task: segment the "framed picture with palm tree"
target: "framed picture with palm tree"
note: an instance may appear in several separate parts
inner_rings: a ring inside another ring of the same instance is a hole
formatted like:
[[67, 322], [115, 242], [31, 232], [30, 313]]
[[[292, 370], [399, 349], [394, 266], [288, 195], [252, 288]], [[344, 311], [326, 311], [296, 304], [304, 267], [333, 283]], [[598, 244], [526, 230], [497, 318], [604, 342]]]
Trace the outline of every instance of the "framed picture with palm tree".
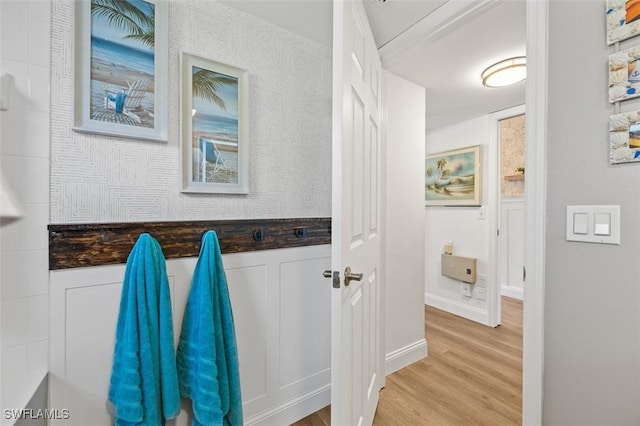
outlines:
[[182, 103], [181, 119], [182, 149], [182, 193], [228, 193], [247, 194], [249, 190], [248, 179], [249, 175], [248, 98], [248, 71], [183, 52], [181, 57]]
[[480, 166], [481, 162], [480, 153], [480, 146], [476, 145], [449, 151], [429, 154], [425, 158], [425, 206], [481, 206], [481, 181]]
[[167, 0], [87, 0], [76, 2], [75, 67], [74, 102], [74, 131], [167, 142]]

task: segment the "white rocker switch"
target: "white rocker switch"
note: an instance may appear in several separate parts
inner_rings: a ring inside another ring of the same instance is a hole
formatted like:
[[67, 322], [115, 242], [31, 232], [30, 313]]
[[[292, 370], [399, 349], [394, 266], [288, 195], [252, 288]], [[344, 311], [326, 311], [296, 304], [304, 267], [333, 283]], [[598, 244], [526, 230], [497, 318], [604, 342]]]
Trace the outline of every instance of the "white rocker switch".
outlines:
[[574, 212], [573, 215], [573, 234], [579, 234], [584, 235], [588, 234], [588, 213], [584, 212]]
[[566, 240], [571, 241], [603, 244], [620, 245], [620, 205], [568, 205], [566, 212]]
[[611, 235], [611, 217], [610, 213], [594, 213], [594, 235], [607, 236]]

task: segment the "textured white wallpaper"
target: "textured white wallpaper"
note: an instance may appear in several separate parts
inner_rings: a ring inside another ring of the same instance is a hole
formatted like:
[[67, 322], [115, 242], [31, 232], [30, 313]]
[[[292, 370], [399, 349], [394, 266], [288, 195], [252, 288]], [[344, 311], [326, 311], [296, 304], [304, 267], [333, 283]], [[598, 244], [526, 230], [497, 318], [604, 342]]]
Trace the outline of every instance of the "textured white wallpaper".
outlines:
[[[54, 0], [52, 13], [51, 126], [51, 223], [62, 223], [269, 218], [331, 216], [331, 49], [212, 0], [169, 1], [168, 144], [147, 142], [73, 132], [73, 1]], [[183, 51], [248, 70], [250, 74], [250, 191], [249, 195], [180, 194], [180, 132], [179, 125], [180, 103], [179, 58]]]

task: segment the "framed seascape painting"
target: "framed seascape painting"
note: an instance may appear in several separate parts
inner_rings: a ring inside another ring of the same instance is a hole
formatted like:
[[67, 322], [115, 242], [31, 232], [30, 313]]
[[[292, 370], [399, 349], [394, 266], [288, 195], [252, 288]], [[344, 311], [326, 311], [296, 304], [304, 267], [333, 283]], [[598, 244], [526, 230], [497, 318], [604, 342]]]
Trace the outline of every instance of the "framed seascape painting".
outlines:
[[167, 2], [160, 0], [87, 0], [76, 2], [75, 82], [74, 131], [167, 142]]
[[449, 151], [425, 155], [425, 206], [477, 206], [481, 204], [480, 146], [478, 145]]
[[636, 36], [640, 33], [640, 0], [606, 0], [606, 4], [605, 8], [606, 14], [606, 21], [607, 41], [609, 45]]
[[181, 60], [182, 100], [181, 122], [182, 126], [182, 192], [213, 193], [231, 193], [244, 194], [248, 193], [248, 161], [249, 149], [248, 126], [248, 71], [188, 54], [183, 52]]

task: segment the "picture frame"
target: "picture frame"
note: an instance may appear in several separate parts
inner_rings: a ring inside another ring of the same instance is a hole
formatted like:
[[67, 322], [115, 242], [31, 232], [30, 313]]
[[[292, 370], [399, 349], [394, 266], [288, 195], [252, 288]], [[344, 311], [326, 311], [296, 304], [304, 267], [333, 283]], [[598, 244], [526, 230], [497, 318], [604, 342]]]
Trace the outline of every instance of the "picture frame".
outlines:
[[636, 110], [631, 112], [617, 114], [610, 116], [610, 164], [618, 164], [640, 162], [640, 111]]
[[183, 52], [181, 58], [181, 140], [182, 193], [224, 193], [247, 194], [249, 190], [249, 160], [248, 71]]
[[130, 0], [114, 2], [118, 7], [111, 7], [104, 1], [75, 1], [75, 14], [76, 32], [75, 36], [74, 121], [74, 131], [161, 142], [167, 142], [167, 86], [168, 6], [166, 0]]
[[618, 101], [622, 101], [640, 96], [640, 45], [635, 47], [611, 54], [609, 57], [609, 101], [613, 103]]
[[640, 34], [640, 0], [606, 0], [605, 4], [607, 40], [608, 46], [617, 42], [631, 38]]
[[482, 181], [481, 173], [481, 150], [479, 145], [425, 155], [425, 206], [480, 206]]

